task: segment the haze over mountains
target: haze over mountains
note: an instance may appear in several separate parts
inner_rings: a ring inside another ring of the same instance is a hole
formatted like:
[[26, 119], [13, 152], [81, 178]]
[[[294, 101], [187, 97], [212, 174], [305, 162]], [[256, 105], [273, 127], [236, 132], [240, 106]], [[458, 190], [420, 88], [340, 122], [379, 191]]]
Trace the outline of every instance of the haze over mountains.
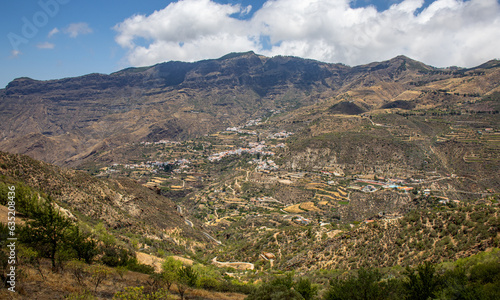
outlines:
[[[330, 64], [294, 57], [266, 57], [249, 52], [228, 54], [222, 58], [191, 63], [179, 62], [168, 62], [149, 67], [125, 69], [109, 75], [95, 74], [49, 81], [38, 81], [27, 78], [17, 78], [0, 91], [0, 112], [2, 116], [0, 149], [15, 153], [27, 154], [35, 158], [63, 166], [77, 166], [96, 153], [103, 153], [125, 143], [166, 139], [179, 140], [198, 137], [240, 124], [247, 120], [271, 111], [290, 112], [304, 106], [314, 105], [341, 114], [359, 114], [380, 109], [446, 107], [464, 99], [463, 95], [486, 95], [498, 91], [499, 61], [490, 61], [477, 68], [467, 69], [454, 68], [437, 69], [400, 55], [388, 61], [352, 67], [340, 64]], [[448, 84], [458, 96], [451, 95], [445, 102], [435, 101], [436, 96], [423, 93], [431, 88], [434, 82], [450, 80]], [[473, 81], [459, 83], [462, 77]], [[490, 105], [484, 110], [495, 110]]]

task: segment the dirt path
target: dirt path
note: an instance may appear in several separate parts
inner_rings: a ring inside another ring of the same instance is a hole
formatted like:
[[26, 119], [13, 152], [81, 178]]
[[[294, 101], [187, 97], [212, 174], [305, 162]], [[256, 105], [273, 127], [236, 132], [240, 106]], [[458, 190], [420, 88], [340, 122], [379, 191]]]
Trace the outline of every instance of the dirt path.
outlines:
[[221, 262], [217, 261], [217, 257], [215, 257], [212, 259], [212, 263], [218, 266], [225, 267], [230, 267], [241, 270], [253, 270], [255, 267], [253, 263], [243, 262]]

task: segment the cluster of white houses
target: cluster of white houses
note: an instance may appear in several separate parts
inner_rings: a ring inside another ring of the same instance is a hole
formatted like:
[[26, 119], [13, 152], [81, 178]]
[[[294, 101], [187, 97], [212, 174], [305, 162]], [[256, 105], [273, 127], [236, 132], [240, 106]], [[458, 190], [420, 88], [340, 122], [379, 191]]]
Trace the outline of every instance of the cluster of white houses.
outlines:
[[268, 137], [271, 139], [283, 139], [288, 137], [294, 134], [293, 132], [281, 131], [280, 132], [274, 133], [269, 135]]
[[233, 150], [228, 150], [213, 154], [211, 154], [208, 158], [208, 160], [212, 162], [221, 160], [223, 158], [230, 155], [240, 155], [244, 153], [254, 154], [258, 154], [266, 156], [273, 156], [275, 153], [271, 151], [267, 151], [265, 150], [266, 146], [264, 142], [259, 142], [261, 143], [250, 143], [249, 146], [253, 148], [240, 148]]

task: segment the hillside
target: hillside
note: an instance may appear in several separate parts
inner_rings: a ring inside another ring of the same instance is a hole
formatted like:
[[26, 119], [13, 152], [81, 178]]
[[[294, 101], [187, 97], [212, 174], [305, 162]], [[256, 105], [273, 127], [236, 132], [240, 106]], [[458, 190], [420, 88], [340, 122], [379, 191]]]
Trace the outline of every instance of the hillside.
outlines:
[[359, 114], [380, 109], [438, 109], [448, 111], [456, 105], [465, 110], [497, 111], [496, 101], [476, 101], [497, 91], [500, 73], [497, 60], [472, 69], [437, 69], [402, 56], [387, 61], [352, 67], [339, 64], [330, 64], [293, 57], [266, 57], [250, 52], [232, 54], [216, 59], [191, 63], [169, 62], [149, 67], [126, 69], [109, 75], [95, 74], [49, 81], [38, 81], [27, 78], [17, 78], [0, 91], [0, 112], [2, 116], [0, 150], [23, 154], [58, 165], [74, 167], [93, 160], [96, 155], [107, 154], [106, 161], [113, 162], [113, 149], [128, 143], [166, 139], [179, 141], [203, 136], [275, 112], [292, 112], [301, 107], [316, 105], [329, 107], [332, 114]]
[[[299, 270], [306, 272], [325, 270], [371, 268], [387, 268], [416, 265], [425, 261], [436, 263], [451, 261], [500, 246], [498, 205], [479, 205], [461, 204], [457, 206], [449, 207], [438, 205], [436, 199], [419, 199], [428, 204], [432, 203], [432, 207], [416, 209], [402, 217], [385, 218], [375, 217], [357, 223], [352, 229], [348, 226], [299, 226], [291, 222], [278, 225], [255, 218], [250, 221], [268, 227], [257, 235], [246, 231], [237, 231], [232, 228], [227, 229], [223, 234], [231, 236], [228, 242], [231, 245], [222, 259], [231, 260], [256, 261], [265, 268], [269, 268], [269, 262], [258, 257], [260, 253], [272, 253], [276, 255], [273, 268], [288, 270]], [[239, 227], [250, 228], [251, 224], [240, 222]], [[246, 248], [252, 248], [254, 252], [246, 252]]]
[[208, 240], [202, 235], [200, 231], [186, 224], [183, 217], [179, 213], [175, 204], [169, 199], [164, 197], [135, 181], [126, 178], [112, 179], [98, 179], [83, 172], [62, 168], [39, 161], [34, 160], [26, 156], [8, 154], [0, 151], [0, 174], [2, 184], [11, 184], [25, 186], [29, 189], [46, 197], [51, 196], [61, 208], [73, 219], [92, 228], [100, 223], [113, 232], [121, 240], [128, 244], [134, 240], [139, 243], [160, 246], [178, 254], [182, 254], [190, 252], [193, 246], [204, 247]]
[[[64, 169], [23, 156], [2, 153], [0, 161], [0, 189], [4, 198], [4, 185], [16, 185], [17, 201], [30, 190], [53, 195], [66, 215], [77, 217], [79, 226], [90, 228], [94, 236], [100, 236], [100, 246], [110, 242], [134, 248], [163, 257], [184, 256], [181, 261], [196, 265], [198, 279], [185, 294], [195, 299], [243, 299], [262, 292], [269, 278], [280, 278], [284, 271], [295, 270], [297, 277], [294, 286], [305, 275], [320, 288], [323, 298], [329, 290], [328, 279], [344, 280], [356, 271], [382, 272], [379, 279], [404, 281], [407, 275], [402, 268], [430, 262], [439, 267], [437, 275], [445, 278], [450, 270], [459, 270], [466, 261], [468, 268], [482, 268], [483, 261], [491, 265], [491, 272], [497, 272], [500, 237], [498, 194], [490, 193], [480, 199], [445, 201], [443, 197], [419, 191], [409, 193], [395, 190], [360, 191], [356, 186], [366, 182], [381, 183], [380, 178], [367, 180], [335, 176], [339, 184], [323, 183], [324, 178], [334, 179], [324, 173], [323, 178], [310, 171], [294, 175], [273, 184], [262, 178], [270, 173], [247, 172], [248, 182], [223, 166], [238, 160], [221, 161], [211, 175], [224, 180], [212, 190], [209, 185], [204, 189], [186, 176], [187, 185], [158, 191], [172, 195], [179, 204], [176, 208], [171, 201], [132, 180], [120, 177], [98, 178], [79, 171]], [[139, 289], [138, 295], [152, 297], [142, 293], [165, 293], [178, 300], [178, 281], [169, 288], [148, 268], [141, 274], [114, 266], [110, 267], [99, 265], [100, 254], [88, 265], [81, 261], [58, 260], [60, 271], [50, 270], [50, 261], [29, 254], [23, 245], [19, 253], [23, 278], [18, 282], [16, 300], [29, 294], [45, 300], [60, 297], [95, 297], [107, 299]], [[126, 205], [108, 198], [116, 194], [134, 199]], [[463, 284], [473, 284], [478, 275], [471, 271]], [[207, 206], [216, 217], [208, 218], [203, 213]], [[474, 289], [488, 289], [489, 279]], [[458, 289], [455, 285], [442, 285], [439, 289]], [[105, 227], [114, 238], [101, 235]], [[404, 294], [405, 290], [392, 290], [391, 294]], [[104, 274], [101, 282], [96, 283], [97, 274]], [[141, 215], [133, 215], [134, 209], [141, 209]], [[101, 208], [96, 215], [93, 208]], [[214, 235], [201, 234], [208, 231]], [[0, 294], [8, 293], [3, 289]]]

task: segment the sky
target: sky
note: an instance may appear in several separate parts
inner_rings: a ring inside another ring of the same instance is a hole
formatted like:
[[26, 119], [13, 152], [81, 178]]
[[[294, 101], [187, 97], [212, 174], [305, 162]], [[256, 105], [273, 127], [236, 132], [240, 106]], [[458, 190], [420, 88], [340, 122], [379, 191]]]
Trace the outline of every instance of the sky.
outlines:
[[491, 59], [500, 58], [500, 0], [229, 0], [183, 0], [173, 1], [151, 0], [26, 0], [22, 1], [3, 1], [0, 5], [0, 89], [15, 78], [22, 77], [45, 80], [99, 73], [107, 74], [132, 66], [146, 66], [170, 60], [193, 61], [220, 57], [228, 53], [252, 51], [266, 56], [289, 55], [354, 66], [404, 55], [436, 67], [458, 66], [473, 67]]

